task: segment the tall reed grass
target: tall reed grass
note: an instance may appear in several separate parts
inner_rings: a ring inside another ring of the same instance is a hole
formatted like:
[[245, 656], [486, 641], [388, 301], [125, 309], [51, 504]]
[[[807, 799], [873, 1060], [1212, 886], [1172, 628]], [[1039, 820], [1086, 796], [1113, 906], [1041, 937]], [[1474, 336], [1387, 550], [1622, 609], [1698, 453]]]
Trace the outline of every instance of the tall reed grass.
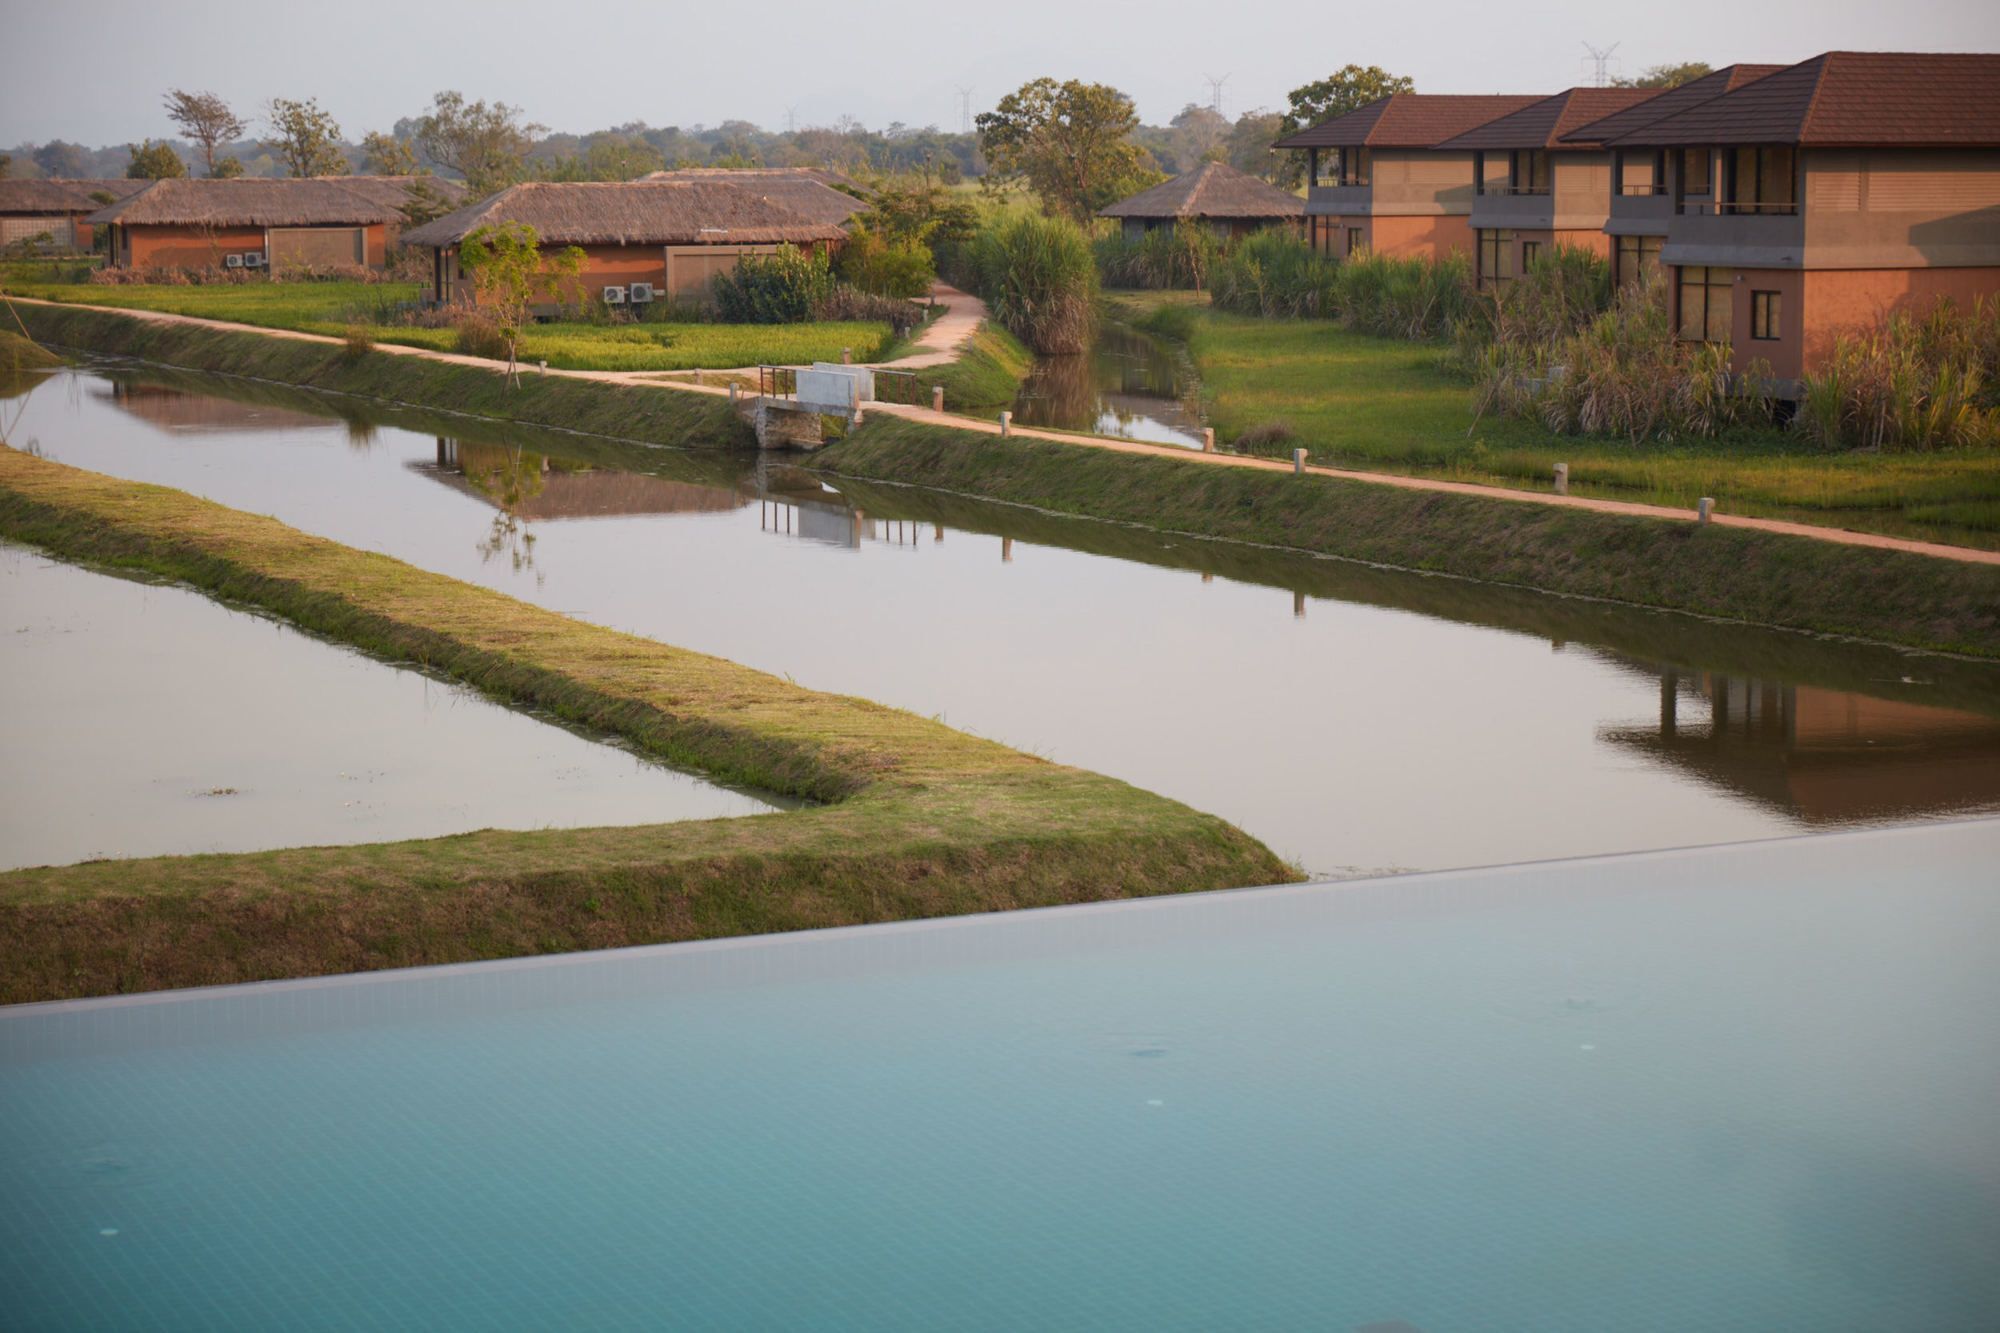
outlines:
[[1101, 282], [1106, 286], [1158, 290], [1205, 290], [1225, 248], [1211, 227], [1184, 219], [1173, 227], [1147, 230], [1139, 240], [1129, 240], [1119, 231], [1095, 240], [1093, 250]]
[[1982, 297], [1964, 314], [1950, 300], [1942, 300], [1924, 317], [1898, 312], [1877, 330], [1838, 337], [1829, 355], [1806, 377], [1793, 428], [1803, 437], [1825, 448], [1911, 451], [2000, 446], [2000, 301]]
[[1094, 324], [1097, 270], [1089, 238], [1072, 220], [1016, 211], [990, 219], [972, 241], [967, 256], [968, 276], [997, 321], [1037, 352], [1045, 354], [1070, 354], [1086, 350]]

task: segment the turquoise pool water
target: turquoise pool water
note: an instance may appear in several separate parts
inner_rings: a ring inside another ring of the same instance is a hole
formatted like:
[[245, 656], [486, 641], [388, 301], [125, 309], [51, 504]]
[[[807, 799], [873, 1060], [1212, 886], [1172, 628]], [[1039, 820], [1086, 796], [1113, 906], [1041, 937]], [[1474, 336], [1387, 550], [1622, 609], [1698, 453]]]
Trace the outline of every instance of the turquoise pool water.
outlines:
[[1984, 821], [1666, 853], [136, 998], [0, 1011], [0, 1323], [10, 1328], [1413, 1328], [1419, 1330], [1976, 1329], [2000, 1324], [2000, 823]]

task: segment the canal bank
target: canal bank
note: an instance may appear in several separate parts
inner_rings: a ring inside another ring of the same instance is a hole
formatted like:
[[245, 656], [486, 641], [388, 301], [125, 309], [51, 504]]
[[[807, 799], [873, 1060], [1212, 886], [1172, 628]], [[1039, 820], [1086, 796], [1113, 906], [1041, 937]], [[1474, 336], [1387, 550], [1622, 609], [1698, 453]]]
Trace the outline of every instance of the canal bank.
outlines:
[[1297, 876], [1262, 845], [1220, 820], [1106, 777], [1063, 766], [861, 699], [817, 693], [736, 664], [595, 626], [167, 489], [112, 480], [9, 450], [0, 452], [0, 533], [67, 559], [152, 572], [392, 660], [415, 662], [508, 703], [542, 710], [699, 774], [816, 804], [781, 814], [638, 827], [479, 833], [410, 842], [85, 864], [0, 874], [1, 1003], [769, 932], [1273, 882]]
[[[2000, 658], [2000, 568], [1991, 553], [1942, 548], [1927, 556], [1872, 536], [1720, 516], [1711, 525], [1649, 515], [1647, 509], [1391, 476], [1338, 476], [1310, 467], [1301, 479], [1263, 459], [1175, 457], [1183, 450], [1019, 431], [1004, 441], [991, 426], [885, 406], [810, 463], [831, 473], [933, 488], [1065, 513], [1522, 587], [1944, 652]], [[338, 343], [212, 328], [194, 322], [24, 302], [17, 307], [34, 336], [53, 344], [444, 411], [654, 444], [727, 447], [747, 444], [750, 432], [719, 392], [573, 375], [525, 376], [515, 389], [489, 368], [431, 356], [349, 352]]]

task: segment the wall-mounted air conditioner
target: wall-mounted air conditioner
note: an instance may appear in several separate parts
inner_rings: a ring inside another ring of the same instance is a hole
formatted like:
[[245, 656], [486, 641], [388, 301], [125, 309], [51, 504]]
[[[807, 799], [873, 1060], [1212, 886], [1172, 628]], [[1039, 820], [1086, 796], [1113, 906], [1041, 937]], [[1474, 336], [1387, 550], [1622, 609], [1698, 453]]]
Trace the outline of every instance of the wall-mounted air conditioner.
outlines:
[[260, 252], [247, 252], [242, 255], [242, 266], [248, 268], [265, 268], [265, 256]]
[[654, 298], [654, 286], [649, 283], [634, 283], [629, 285], [629, 300], [631, 304], [644, 304], [652, 302]]
[[243, 265], [243, 257], [239, 254], [232, 253], [224, 256], [223, 261], [225, 268], [241, 268]]
[[602, 291], [602, 299], [606, 305], [622, 305], [627, 303], [628, 292], [625, 286], [605, 286]]

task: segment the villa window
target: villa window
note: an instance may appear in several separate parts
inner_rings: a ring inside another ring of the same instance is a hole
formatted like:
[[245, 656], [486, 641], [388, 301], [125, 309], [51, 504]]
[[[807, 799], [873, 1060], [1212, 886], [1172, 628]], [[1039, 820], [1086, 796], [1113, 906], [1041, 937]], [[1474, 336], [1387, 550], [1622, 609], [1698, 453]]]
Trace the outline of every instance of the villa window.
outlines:
[[1779, 340], [1782, 336], [1781, 320], [1782, 294], [1776, 291], [1756, 291], [1751, 292], [1752, 338], [1758, 340]]
[[1511, 248], [1500, 229], [1479, 229], [1477, 237], [1478, 245], [1478, 268], [1479, 284], [1483, 287], [1490, 287], [1511, 279]]
[[1616, 238], [1614, 261], [1615, 281], [1622, 286], [1643, 286], [1659, 271], [1663, 237], [1621, 235]]
[[1681, 193], [1686, 196], [1708, 196], [1712, 191], [1712, 154], [1708, 148], [1686, 148], [1681, 151]]
[[1699, 266], [1681, 266], [1678, 270], [1680, 310], [1679, 335], [1683, 340], [1722, 343], [1731, 342], [1734, 270]]
[[1524, 274], [1534, 263], [1539, 256], [1542, 248], [1541, 242], [1535, 241], [1523, 241], [1521, 245], [1522, 270]]
[[1510, 157], [1510, 192], [1515, 194], [1544, 195], [1551, 193], [1551, 184], [1549, 154], [1546, 150], [1515, 150]]
[[1620, 151], [1616, 156], [1616, 193], [1629, 196], [1647, 196], [1661, 194], [1665, 188], [1665, 150], [1655, 150], [1649, 154]]
[[1727, 159], [1728, 201], [1720, 211], [1742, 214], [1791, 214], [1796, 212], [1795, 153], [1791, 147], [1738, 146]]
[[1345, 251], [1346, 256], [1353, 256], [1366, 249], [1363, 228], [1353, 227], [1346, 228]]
[[1369, 184], [1370, 153], [1366, 147], [1347, 147], [1325, 150], [1319, 158], [1319, 165], [1314, 184], [1321, 187], [1350, 186], [1365, 186]]

